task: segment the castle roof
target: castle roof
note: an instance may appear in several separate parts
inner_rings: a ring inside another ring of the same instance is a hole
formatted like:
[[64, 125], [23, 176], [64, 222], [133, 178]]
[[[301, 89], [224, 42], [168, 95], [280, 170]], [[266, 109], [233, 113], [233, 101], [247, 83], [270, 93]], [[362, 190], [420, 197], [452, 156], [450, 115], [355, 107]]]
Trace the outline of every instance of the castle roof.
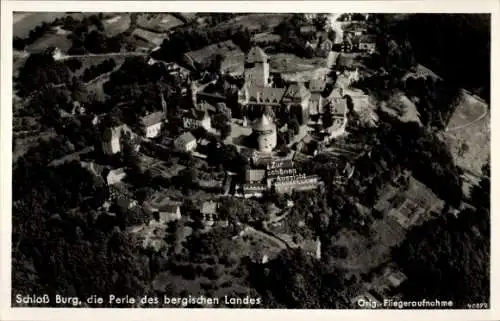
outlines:
[[276, 126], [274, 123], [267, 115], [263, 114], [261, 118], [256, 121], [253, 126], [253, 129], [257, 131], [264, 131], [273, 130], [277, 127]]
[[285, 97], [290, 99], [297, 98], [301, 99], [305, 98], [308, 94], [310, 94], [309, 90], [306, 88], [304, 84], [300, 83], [301, 84], [293, 84], [288, 87], [286, 91]]
[[252, 47], [247, 55], [246, 60], [247, 63], [262, 63], [267, 61], [267, 56], [263, 50], [260, 47], [256, 46], [254, 47]]
[[249, 99], [259, 102], [280, 103], [285, 93], [286, 89], [282, 88], [265, 87], [251, 86], [247, 86]]

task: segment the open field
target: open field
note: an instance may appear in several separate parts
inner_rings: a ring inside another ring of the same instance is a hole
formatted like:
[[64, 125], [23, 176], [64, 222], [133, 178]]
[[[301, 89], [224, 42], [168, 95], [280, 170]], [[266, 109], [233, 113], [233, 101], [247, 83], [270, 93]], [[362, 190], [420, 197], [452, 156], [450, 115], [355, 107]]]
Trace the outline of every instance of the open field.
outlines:
[[486, 103], [467, 93], [463, 92], [459, 103], [447, 127], [445, 135], [456, 164], [461, 167], [468, 170], [477, 175], [480, 175], [482, 166], [488, 161], [490, 148], [490, 114]]
[[297, 57], [296, 55], [287, 53], [270, 54], [270, 68], [272, 72], [278, 72], [283, 73], [283, 79], [293, 77], [307, 79], [317, 78], [322, 75], [328, 72], [326, 65], [326, 58], [314, 58], [310, 59]]
[[[382, 212], [382, 218], [374, 220], [369, 227], [369, 233], [363, 235], [353, 230], [343, 229], [338, 233], [334, 245], [346, 246], [348, 255], [345, 259], [337, 259], [336, 261], [339, 267], [348, 271], [364, 273], [390, 260], [390, 254], [391, 248], [400, 244], [405, 239], [407, 228], [398, 222], [399, 218], [395, 217], [394, 212], [397, 208], [401, 215], [415, 215], [413, 219], [409, 220], [408, 224], [420, 224], [432, 217], [431, 210], [440, 213], [445, 203], [438, 198], [424, 185], [415, 179], [410, 178], [409, 188], [403, 190], [395, 188], [391, 185], [387, 186], [375, 207]], [[418, 207], [420, 213], [405, 213], [404, 206], [409, 203]]]
[[40, 38], [36, 40], [33, 44], [28, 45], [25, 49], [28, 52], [33, 53], [37, 52], [41, 52], [51, 47], [55, 47], [59, 48], [63, 52], [67, 52], [71, 48], [72, 44], [71, 40], [68, 39], [66, 35], [52, 31], [54, 32], [49, 32]]
[[12, 153], [12, 161], [14, 162], [20, 157], [26, 153], [31, 147], [38, 145], [39, 139], [48, 140], [57, 136], [55, 132], [51, 130], [42, 133], [38, 133], [34, 136], [30, 136], [20, 139], [15, 138], [15, 146]]
[[159, 14], [157, 13], [144, 13], [137, 16], [137, 25], [142, 28], [159, 33], [166, 32], [171, 29], [180, 25], [185, 24], [181, 20], [170, 14], [164, 13]]
[[244, 54], [239, 47], [235, 45], [232, 41], [223, 41], [225, 42], [216, 43], [205, 47], [199, 50], [191, 51], [185, 54], [189, 57], [194, 61], [200, 64], [203, 64], [209, 62], [211, 58], [218, 54], [222, 55], [224, 58], [222, 65], [222, 70], [228, 70], [237, 68], [241, 65], [243, 65], [244, 58]]
[[108, 59], [113, 59], [116, 65], [116, 68], [122, 64], [125, 60], [125, 58], [126, 57], [117, 55], [115, 56], [110, 57], [104, 56], [82, 56], [75, 59], [77, 59], [82, 63], [82, 67], [73, 74], [76, 76], [81, 76], [85, 70], [86, 69], [92, 66], [95, 66], [99, 64]]
[[241, 28], [247, 28], [251, 30], [263, 30], [261, 31], [271, 30], [284, 20], [287, 17], [291, 14], [279, 13], [253, 13], [239, 16], [227, 21], [220, 24], [215, 28], [220, 29], [225, 29], [230, 28], [234, 30], [237, 30]]
[[77, 13], [55, 12], [14, 12], [14, 16], [13, 37], [19, 37], [24, 38], [28, 36], [31, 30], [44, 22], [48, 23], [52, 23], [55, 19], [63, 17], [69, 15], [78, 20], [85, 16], [88, 16], [97, 13], [89, 12]]
[[117, 15], [111, 18], [107, 19], [103, 21], [104, 28], [106, 35], [111, 37], [119, 34], [125, 31], [130, 27], [131, 21], [130, 14], [124, 14]]
[[139, 39], [147, 42], [155, 46], [160, 46], [165, 38], [167, 37], [167, 33], [158, 33], [154, 32], [144, 29], [140, 28], [136, 28], [132, 33], [132, 36]]

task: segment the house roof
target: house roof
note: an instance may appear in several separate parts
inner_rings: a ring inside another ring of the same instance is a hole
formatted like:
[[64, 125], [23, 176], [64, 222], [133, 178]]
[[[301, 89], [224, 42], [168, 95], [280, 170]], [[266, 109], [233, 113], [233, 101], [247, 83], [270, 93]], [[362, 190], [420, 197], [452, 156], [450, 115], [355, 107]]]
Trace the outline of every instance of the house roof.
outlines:
[[177, 138], [175, 142], [178, 144], [180, 144], [184, 145], [192, 141], [196, 141], [196, 139], [191, 132], [187, 132], [185, 133], [184, 133]]
[[147, 115], [141, 118], [141, 122], [143, 126], [148, 127], [162, 122], [164, 118], [164, 114], [162, 111], [158, 111]]
[[355, 62], [356, 56], [351, 54], [341, 53], [340, 55], [339, 53], [336, 63], [337, 67], [341, 67], [343, 68], [350, 69], [355, 68], [356, 60]]
[[254, 130], [259, 131], [265, 131], [272, 130], [276, 128], [276, 126], [272, 120], [265, 114], [263, 114], [261, 118], [256, 121], [253, 126], [252, 126]]
[[261, 63], [266, 62], [268, 57], [267, 56], [263, 50], [260, 47], [256, 46], [254, 47], [252, 47], [247, 55], [246, 60], [247, 63]]
[[281, 36], [279, 35], [266, 32], [262, 33], [256, 34], [252, 37], [252, 41], [256, 42], [254, 43], [265, 42], [276, 42], [280, 40], [281, 38]]
[[336, 88], [340, 88], [345, 89], [349, 86], [350, 80], [348, 76], [344, 73], [338, 75], [334, 86]]
[[266, 102], [279, 104], [283, 98], [285, 93], [286, 89], [282, 88], [265, 87], [261, 87], [250, 85], [246, 87], [250, 100], [254, 100], [258, 102]]
[[356, 41], [359, 43], [375, 43], [376, 41], [376, 36], [374, 35], [360, 35], [355, 38], [355, 42]]
[[204, 214], [216, 214], [217, 212], [218, 203], [217, 203], [213, 201], [207, 201], [202, 204], [201, 213]]
[[107, 176], [112, 175], [110, 174], [117, 175], [125, 174], [125, 169], [123, 168], [116, 168], [118, 169], [114, 169], [110, 170]]
[[337, 114], [344, 114], [346, 113], [348, 108], [347, 105], [347, 100], [345, 99], [334, 99], [336, 100], [332, 100], [331, 107], [332, 105], [332, 113]]
[[310, 93], [303, 83], [299, 83], [301, 84], [294, 84], [290, 85], [287, 89], [284, 97], [291, 99], [296, 98], [302, 99], [306, 97], [308, 95], [310, 95]]
[[168, 213], [173, 213], [171, 214], [177, 213], [178, 210], [180, 210], [180, 206], [175, 204], [167, 204], [163, 206], [162, 206], [159, 208], [159, 212]]
[[248, 169], [246, 172], [246, 176], [249, 181], [260, 181], [264, 179], [266, 173], [265, 170], [261, 169]]
[[316, 93], [321, 92], [324, 90], [326, 85], [326, 81], [323, 79], [312, 79], [309, 83], [309, 91], [312, 93]]

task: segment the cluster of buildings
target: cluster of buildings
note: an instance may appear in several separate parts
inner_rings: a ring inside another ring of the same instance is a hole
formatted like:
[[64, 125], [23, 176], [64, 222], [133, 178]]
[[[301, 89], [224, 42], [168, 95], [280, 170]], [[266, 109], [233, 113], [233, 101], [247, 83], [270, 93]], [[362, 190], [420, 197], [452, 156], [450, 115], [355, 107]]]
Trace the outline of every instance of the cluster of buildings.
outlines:
[[317, 175], [307, 175], [302, 173], [295, 167], [292, 159], [285, 158], [283, 159], [277, 159], [267, 164], [266, 168], [261, 168], [247, 169], [245, 176], [245, 183], [236, 187], [236, 195], [241, 195], [245, 197], [262, 197], [266, 191], [273, 191], [280, 194], [289, 194], [295, 191], [302, 191], [313, 190], [319, 187], [322, 183], [320, 179]]

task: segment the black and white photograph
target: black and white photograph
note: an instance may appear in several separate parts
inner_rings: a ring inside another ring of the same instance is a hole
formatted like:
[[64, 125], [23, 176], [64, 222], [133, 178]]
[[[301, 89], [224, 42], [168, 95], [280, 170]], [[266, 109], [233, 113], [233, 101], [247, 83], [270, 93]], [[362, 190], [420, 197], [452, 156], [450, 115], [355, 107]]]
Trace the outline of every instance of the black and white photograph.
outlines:
[[259, 12], [228, 11], [214, 5], [213, 11], [121, 11], [118, 2], [115, 11], [100, 11], [96, 4], [93, 11], [13, 11], [8, 46], [12, 49], [11, 135], [1, 152], [11, 148], [11, 203], [10, 244], [10, 308], [90, 308], [405, 310], [491, 310], [491, 272], [490, 161], [492, 13], [351, 12], [347, 10], [307, 12]]

